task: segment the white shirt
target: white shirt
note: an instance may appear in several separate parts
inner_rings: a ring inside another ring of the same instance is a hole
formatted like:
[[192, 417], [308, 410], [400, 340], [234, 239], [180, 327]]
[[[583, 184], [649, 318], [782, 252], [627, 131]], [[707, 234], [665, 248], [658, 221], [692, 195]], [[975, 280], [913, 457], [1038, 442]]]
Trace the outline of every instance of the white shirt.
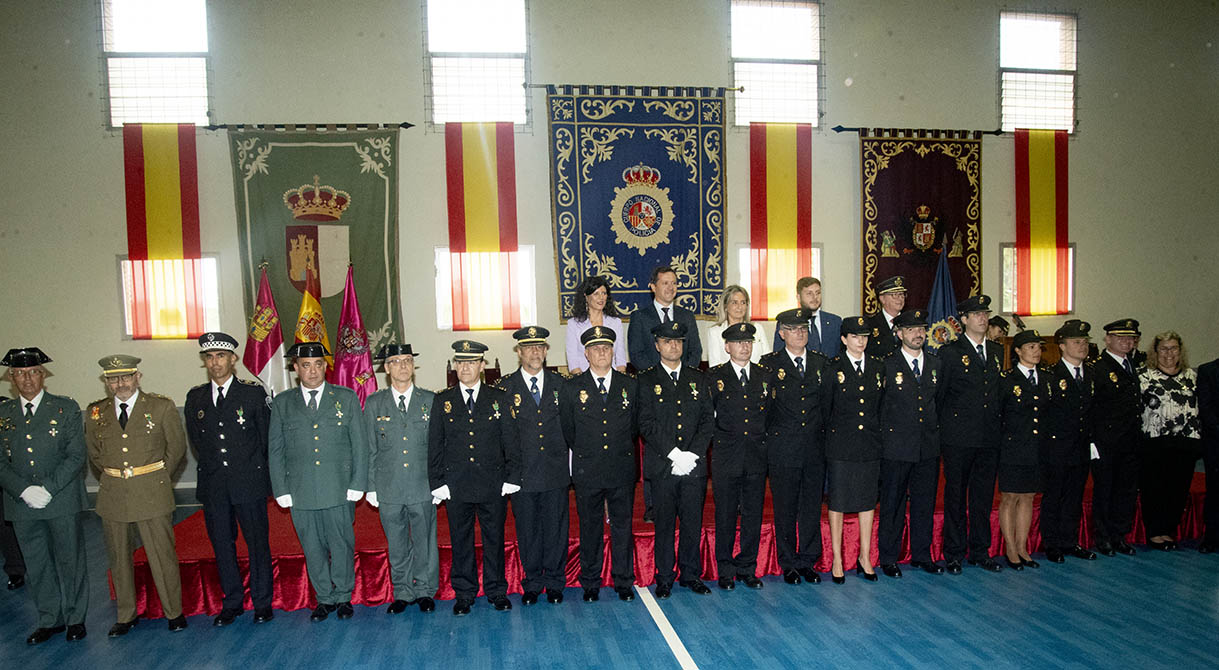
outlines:
[[607, 394], [612, 384], [612, 376], [615, 371], [611, 368], [603, 377], [599, 376], [594, 372], [590, 368], [589, 373], [593, 377], [595, 386], [598, 384], [599, 380], [604, 379], [604, 384]]
[[227, 398], [235, 378], [234, 374], [230, 376], [227, 381], [222, 386], [217, 386], [214, 381], [211, 384], [212, 397], [214, 406], [216, 403], [217, 397], [219, 389], [223, 389], [225, 397]]
[[802, 359], [798, 365], [807, 370], [807, 359], [808, 361], [807, 351], [802, 352], [799, 354], [793, 354], [785, 345], [784, 351], [788, 354], [794, 365], [797, 365], [795, 358], [798, 356]]
[[1031, 370], [1033, 373], [1033, 383], [1036, 384], [1038, 378], [1035, 371], [1031, 368], [1026, 367], [1021, 363], [1017, 363], [1017, 367], [1023, 377], [1027, 379]]
[[[979, 345], [984, 345], [985, 339], [978, 341], [972, 340], [974, 339], [967, 334], [969, 333], [963, 333], [966, 339], [971, 343], [974, 350], [976, 351]], [[983, 350], [985, 352], [985, 346]]]
[[654, 299], [653, 303], [661, 322], [664, 323], [666, 317], [664, 310], [667, 309], [669, 313], [668, 319], [674, 321], [676, 320], [675, 309], [675, 304], [663, 305]]
[[523, 367], [519, 370], [525, 385], [532, 393], [532, 380], [536, 378], [536, 383], [540, 395], [542, 393], [544, 385], [544, 369], [539, 371], [535, 374], [528, 373]]
[[666, 375], [672, 379], [674, 373], [678, 373], [678, 380], [680, 380], [680, 374], [681, 364], [679, 363], [677, 367], [673, 368], [669, 368], [662, 359], [659, 364], [662, 369], [666, 372]]
[[914, 368], [914, 362], [918, 362], [919, 366], [918, 368], [920, 375], [925, 371], [925, 364], [923, 360], [923, 356], [921, 352], [918, 356], [912, 356], [907, 353], [903, 347], [901, 351], [906, 360], [909, 367], [913, 370]]
[[395, 406], [401, 404], [401, 405], [409, 408], [410, 402], [414, 389], [414, 385], [412, 384], [404, 391], [399, 391], [391, 386], [391, 393], [393, 394]]
[[24, 416], [27, 410], [26, 407], [27, 404], [32, 405], [30, 409], [31, 412], [36, 414], [38, 408], [45, 393], [45, 390], [40, 390], [38, 394], [33, 399], [27, 400], [23, 397], [17, 397], [20, 403], [21, 415]]
[[886, 311], [882, 309], [882, 313], [891, 332], [893, 329], [893, 321], [897, 315], [891, 315]]
[[740, 379], [742, 371], [745, 371], [748, 376], [748, 363], [744, 366], [738, 365], [735, 361], [729, 360], [729, 362], [733, 369], [738, 380]]
[[132, 395], [131, 397], [124, 401], [120, 400], [116, 396], [113, 398], [114, 402], [114, 408], [116, 419], [121, 413], [120, 404], [125, 404], [128, 410], [128, 417], [132, 416], [130, 411], [138, 400], [139, 392], [138, 388]]
[[[1115, 354], [1106, 348], [1105, 352], [1115, 360], [1121, 367], [1125, 368], [1125, 364], [1128, 358], [1119, 356]], [[1132, 367], [1134, 362], [1131, 362]]]
[[858, 359], [852, 358], [848, 351], [843, 353], [850, 363], [853, 368], [858, 364], [858, 369], [862, 372], [866, 367], [866, 355]]
[[326, 383], [324, 381], [321, 385], [314, 389], [308, 389], [302, 385], [300, 386], [306, 406], [310, 406], [310, 393], [316, 391], [316, 397], [320, 408], [321, 396], [323, 395]]
[[[459, 382], [459, 387], [461, 391], [461, 399], [463, 403], [467, 403], [472, 399], [476, 404], [481, 387], [481, 380], [473, 386], [467, 386], [463, 383]], [[474, 391], [473, 395], [468, 394], [467, 391], [472, 389]]]
[[820, 309], [814, 311], [810, 319], [810, 328], [816, 332], [818, 336], [818, 341], [822, 341], [821, 337], [821, 333], [819, 319]]

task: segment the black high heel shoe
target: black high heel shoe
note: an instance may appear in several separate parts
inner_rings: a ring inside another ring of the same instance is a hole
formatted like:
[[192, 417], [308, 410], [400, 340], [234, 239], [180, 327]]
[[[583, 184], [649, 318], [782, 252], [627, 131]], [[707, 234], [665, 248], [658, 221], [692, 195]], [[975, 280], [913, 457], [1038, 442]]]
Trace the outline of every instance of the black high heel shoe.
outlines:
[[839, 585], [845, 584], [845, 574], [841, 576], [835, 575], [833, 574], [833, 570], [831, 567], [831, 579], [834, 584]]
[[1009, 568], [1013, 570], [1019, 571], [1023, 570], [1023, 565], [1022, 561], [1014, 561], [1005, 558], [1006, 563]]
[[869, 573], [864, 570], [861, 563], [857, 561], [857, 565], [856, 570], [857, 575], [861, 576], [868, 581], [874, 582], [878, 581], [878, 576], [875, 572]]

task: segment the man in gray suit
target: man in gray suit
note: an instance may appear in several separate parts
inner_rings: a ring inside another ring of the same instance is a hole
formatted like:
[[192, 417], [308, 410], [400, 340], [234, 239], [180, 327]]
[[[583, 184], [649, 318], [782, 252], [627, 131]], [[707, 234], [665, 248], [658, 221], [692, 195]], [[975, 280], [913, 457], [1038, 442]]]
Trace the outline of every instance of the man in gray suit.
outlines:
[[399, 614], [412, 604], [417, 605], [421, 612], [432, 612], [435, 606], [432, 596], [437, 592], [439, 562], [436, 529], [436, 507], [432, 505], [428, 476], [428, 429], [434, 393], [414, 386], [415, 355], [410, 344], [389, 344], [382, 347], [376, 358], [383, 361], [390, 380], [390, 388], [381, 389], [368, 397], [365, 404], [364, 415], [370, 445], [368, 502], [379, 509], [381, 523], [387, 539], [387, 549], [394, 599], [387, 609], [387, 614]]
[[367, 488], [369, 451], [359, 399], [351, 388], [325, 383], [328, 351], [320, 342], [295, 343], [288, 353], [300, 382], [300, 388], [283, 391], [276, 396], [272, 409], [268, 451], [273, 496], [282, 508], [291, 508], [293, 523], [305, 554], [307, 570], [319, 603], [309, 618], [317, 623], [336, 610], [339, 620], [352, 617], [351, 595], [354, 589], [354, 506]]

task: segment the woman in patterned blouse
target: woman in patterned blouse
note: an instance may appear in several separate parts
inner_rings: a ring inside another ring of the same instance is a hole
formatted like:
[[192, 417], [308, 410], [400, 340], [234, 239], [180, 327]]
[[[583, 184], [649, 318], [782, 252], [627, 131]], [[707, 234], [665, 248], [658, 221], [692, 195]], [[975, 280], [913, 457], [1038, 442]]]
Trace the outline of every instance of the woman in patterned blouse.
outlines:
[[1147, 366], [1139, 376], [1143, 408], [1142, 423], [1145, 440], [1143, 445], [1140, 482], [1143, 520], [1149, 546], [1166, 552], [1177, 548], [1175, 535], [1185, 508], [1196, 463], [1201, 454], [1200, 426], [1196, 393], [1197, 380], [1196, 371], [1189, 368], [1181, 338], [1176, 332], [1168, 331], [1155, 336], [1148, 352]]

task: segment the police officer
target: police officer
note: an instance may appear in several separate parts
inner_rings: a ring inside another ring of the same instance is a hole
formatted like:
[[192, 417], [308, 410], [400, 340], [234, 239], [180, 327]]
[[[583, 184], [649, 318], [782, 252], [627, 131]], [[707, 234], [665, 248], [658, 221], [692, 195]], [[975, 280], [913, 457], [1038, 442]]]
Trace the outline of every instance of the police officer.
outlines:
[[386, 344], [377, 354], [389, 376], [389, 386], [370, 395], [365, 402], [364, 415], [370, 447], [368, 503], [379, 509], [381, 523], [387, 539], [387, 552], [394, 598], [387, 610], [388, 614], [398, 614], [414, 603], [424, 613], [435, 610], [433, 597], [439, 586], [439, 563], [436, 527], [436, 507], [432, 504], [428, 477], [429, 431], [434, 393], [414, 385], [416, 355], [410, 344]]
[[[708, 385], [713, 407], [715, 428], [711, 454], [712, 488], [715, 505], [715, 552], [719, 589], [732, 590], [737, 580], [754, 589], [763, 588], [763, 582], [756, 575], [765, 493], [767, 463], [765, 430], [769, 398], [768, 370], [751, 362], [756, 328], [747, 321], [729, 326], [722, 332], [730, 362], [712, 368], [708, 374]], [[740, 522], [740, 552], [733, 554], [738, 518]]]
[[783, 311], [776, 316], [777, 328], [785, 345], [783, 349], [763, 356], [758, 363], [768, 370], [766, 381], [770, 389], [771, 404], [767, 417], [767, 451], [778, 560], [785, 582], [794, 585], [802, 582], [819, 583], [821, 579], [815, 568], [822, 554], [820, 514], [825, 473], [825, 452], [823, 434], [823, 414], [827, 402], [823, 379], [828, 360], [819, 353], [806, 350], [810, 313], [806, 308]]
[[522, 490], [512, 496], [512, 508], [516, 523], [518, 547], [524, 572], [522, 605], [534, 605], [544, 590], [549, 604], [561, 603], [566, 582], [565, 568], [568, 556], [570, 467], [568, 448], [563, 435], [559, 413], [559, 402], [565, 383], [565, 377], [545, 368], [549, 331], [541, 326], [528, 326], [514, 332], [515, 348], [520, 364], [517, 371], [499, 380], [496, 385], [507, 393], [517, 414], [517, 428], [522, 460]]
[[260, 383], [235, 378], [237, 340], [223, 332], [209, 332], [199, 336], [200, 355], [211, 380], [188, 391], [184, 409], [187, 436], [198, 456], [197, 496], [203, 504], [204, 520], [214, 552], [223, 596], [222, 611], [214, 620], [214, 626], [227, 626], [243, 613], [244, 588], [238, 564], [236, 542], [239, 525], [249, 553], [250, 594], [257, 624], [272, 620], [272, 566], [266, 501], [270, 493], [267, 441], [270, 418], [270, 399]]
[[30, 588], [38, 614], [37, 628], [25, 641], [31, 645], [39, 644], [64, 631], [69, 642], [86, 637], [85, 619], [88, 606], [88, 579], [81, 516], [85, 501], [83, 477], [86, 454], [80, 409], [73, 399], [48, 393], [43, 386], [47, 373], [44, 364], [52, 360], [37, 347], [10, 349], [0, 364], [9, 367], [9, 376], [20, 395], [17, 401], [0, 404], [0, 487], [4, 489], [5, 517], [13, 523], [13, 529], [27, 557]]
[[103, 357], [99, 362], [110, 397], [91, 403], [86, 410], [85, 433], [90, 462], [101, 471], [96, 503], [106, 543], [117, 608], [117, 620], [108, 633], [112, 637], [125, 635], [137, 622], [131, 529], [136, 526], [144, 546], [152, 576], [171, 632], [185, 630], [187, 619], [182, 615], [180, 575], [172, 523], [174, 503], [172, 477], [185, 455], [186, 441], [182, 421], [172, 399], [140, 389], [139, 357], [119, 354]]
[[280, 392], [274, 399], [269, 432], [269, 464], [272, 488], [278, 506], [291, 509], [292, 520], [302, 546], [308, 572], [318, 603], [309, 619], [317, 623], [333, 612], [341, 620], [354, 616], [351, 599], [355, 584], [354, 563], [354, 504], [367, 490], [369, 449], [359, 399], [352, 389], [325, 382], [328, 351], [320, 341], [294, 344], [285, 356], [292, 359], [301, 387]]
[[1042, 353], [1042, 339], [1036, 330], [1023, 330], [1014, 337], [1013, 345], [1017, 361], [1015, 366], [1000, 373], [996, 400], [999, 406], [1001, 441], [997, 481], [1001, 495], [999, 511], [1000, 527], [1004, 539], [1005, 559], [1009, 568], [1020, 571], [1026, 567], [1039, 568], [1039, 563], [1031, 558], [1028, 544], [1035, 494], [1041, 490], [1039, 453], [1048, 436], [1045, 417], [1050, 400], [1050, 381], [1047, 369], [1039, 365]]
[[711, 591], [701, 580], [701, 530], [707, 483], [706, 455], [713, 430], [713, 409], [703, 373], [696, 368], [682, 364], [683, 345], [689, 333], [685, 324], [676, 321], [654, 325], [651, 332], [660, 362], [639, 375], [637, 382], [647, 396], [639, 410], [639, 429], [645, 443], [643, 467], [645, 477], [652, 481], [655, 518], [654, 560], [656, 569], [656, 598], [669, 598], [675, 577], [673, 534], [680, 519], [677, 582], [696, 594], [705, 595]]
[[446, 500], [452, 550], [451, 582], [457, 596], [452, 613], [457, 616], [468, 614], [479, 589], [473, 526], [477, 517], [483, 545], [482, 585], [488, 599], [497, 611], [510, 610], [504, 564], [504, 528], [508, 496], [521, 489], [521, 456], [514, 411], [507, 392], [482, 383], [486, 345], [469, 340], [458, 340], [452, 344], [458, 383], [434, 396], [429, 429], [429, 480], [434, 504]]
[[598, 601], [604, 555], [604, 512], [608, 511], [611, 540], [612, 577], [615, 590], [621, 601], [634, 601], [634, 582], [632, 518], [635, 484], [637, 476], [636, 450], [638, 396], [636, 379], [632, 375], [614, 371], [611, 367], [616, 336], [613, 330], [604, 326], [593, 326], [580, 335], [590, 367], [567, 382], [560, 396], [560, 415], [564, 435], [572, 454], [572, 476], [580, 530], [580, 581], [585, 602]]
[[1141, 440], [1141, 409], [1138, 377], [1139, 366], [1130, 358], [1139, 334], [1139, 321], [1125, 317], [1105, 325], [1105, 349], [1092, 364], [1094, 386], [1093, 437], [1099, 456], [1092, 464], [1093, 488], [1093, 526], [1097, 550], [1109, 557], [1118, 553], [1133, 555], [1136, 551], [1125, 539], [1132, 527], [1138, 490], [1138, 446]]
[[990, 514], [992, 509], [999, 454], [998, 430], [999, 420], [996, 392], [1002, 348], [985, 338], [990, 310], [990, 296], [978, 294], [960, 302], [957, 307], [965, 331], [955, 340], [941, 347], [939, 353], [942, 365], [941, 378], [936, 401], [940, 419], [944, 477], [944, 500], [943, 547], [948, 574], [959, 574], [968, 549], [969, 563], [997, 573], [1002, 567], [988, 555], [991, 539]]
[[904, 308], [907, 295], [904, 276], [892, 276], [880, 281], [877, 286], [878, 300], [882, 308], [866, 318], [870, 331], [867, 354], [882, 359], [900, 347], [900, 343], [893, 321]]
[[1085, 560], [1095, 560], [1095, 553], [1080, 546], [1078, 542], [1083, 498], [1088, 475], [1092, 437], [1093, 371], [1085, 362], [1088, 352], [1090, 323], [1071, 318], [1055, 332], [1061, 355], [1060, 361], [1046, 370], [1050, 385], [1050, 398], [1045, 410], [1048, 438], [1041, 441], [1040, 460], [1043, 488], [1039, 524], [1047, 558], [1050, 562], [1063, 563], [1067, 554]]
[[940, 435], [935, 398], [941, 375], [941, 359], [923, 352], [927, 327], [927, 311], [919, 309], [904, 310], [893, 320], [902, 346], [884, 360], [884, 389], [880, 409], [880, 423], [882, 450], [880, 481], [879, 562], [885, 576], [899, 578], [903, 575], [897, 564], [901, 556], [908, 496], [909, 510], [910, 565], [931, 574], [943, 574], [944, 568], [932, 560], [931, 553], [935, 506], [940, 472]]

